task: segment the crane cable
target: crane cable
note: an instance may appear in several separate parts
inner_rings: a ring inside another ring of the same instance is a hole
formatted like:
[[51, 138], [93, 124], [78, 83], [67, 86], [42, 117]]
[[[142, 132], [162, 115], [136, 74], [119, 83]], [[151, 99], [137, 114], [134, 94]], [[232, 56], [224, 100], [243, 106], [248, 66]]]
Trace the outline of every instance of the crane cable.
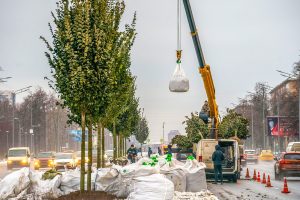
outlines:
[[177, 52], [176, 50], [177, 58], [177, 63], [181, 63], [181, 52], [182, 54], [181, 45], [181, 5], [180, 1], [182, 0], [177, 0]]

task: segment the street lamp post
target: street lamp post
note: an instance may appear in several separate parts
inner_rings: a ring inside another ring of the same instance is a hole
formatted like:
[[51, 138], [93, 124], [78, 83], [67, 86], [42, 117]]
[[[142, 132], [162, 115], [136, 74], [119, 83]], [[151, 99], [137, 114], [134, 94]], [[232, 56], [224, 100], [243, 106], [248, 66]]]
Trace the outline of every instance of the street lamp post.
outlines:
[[[17, 90], [11, 93], [12, 103], [12, 120], [13, 118], [12, 123], [12, 146], [15, 147], [15, 122], [14, 124], [15, 116], [15, 109], [16, 95], [27, 91], [33, 86], [27, 86], [29, 87], [25, 87]], [[20, 139], [20, 136], [19, 137]]]
[[163, 145], [165, 142], [165, 136], [164, 132], [165, 122], [163, 122]]
[[6, 143], [7, 151], [9, 149], [8, 140], [8, 135], [9, 131], [6, 131], [7, 138], [5, 139], [7, 139]]

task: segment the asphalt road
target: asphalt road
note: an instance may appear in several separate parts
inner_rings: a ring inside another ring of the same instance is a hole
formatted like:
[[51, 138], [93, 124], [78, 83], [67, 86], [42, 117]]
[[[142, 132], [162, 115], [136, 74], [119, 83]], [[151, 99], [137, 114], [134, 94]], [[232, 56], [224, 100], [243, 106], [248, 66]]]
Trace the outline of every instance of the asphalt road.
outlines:
[[[254, 164], [248, 163], [246, 167], [243, 169], [241, 179], [236, 183], [226, 182], [222, 185], [215, 185], [211, 183], [208, 183], [208, 189], [212, 192], [219, 197], [220, 200], [232, 200], [237, 199], [242, 200], [275, 200], [273, 199], [280, 200], [300, 200], [300, 177], [295, 177], [287, 178], [288, 183], [288, 187], [291, 193], [287, 194], [282, 194], [281, 191], [283, 187], [283, 181], [274, 181], [274, 165], [275, 161], [259, 161], [259, 164]], [[264, 172], [266, 175], [270, 175], [271, 183], [274, 187], [266, 188], [265, 185], [251, 180], [244, 180], [247, 166], [249, 169], [250, 175], [252, 178], [254, 169], [261, 174], [261, 179]]]

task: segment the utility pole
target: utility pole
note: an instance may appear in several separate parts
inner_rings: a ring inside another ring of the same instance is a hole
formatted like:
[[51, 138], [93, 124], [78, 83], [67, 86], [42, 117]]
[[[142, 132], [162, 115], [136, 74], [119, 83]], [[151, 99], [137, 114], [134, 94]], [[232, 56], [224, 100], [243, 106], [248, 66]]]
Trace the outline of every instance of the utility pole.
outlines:
[[165, 122], [163, 122], [163, 144], [165, 144], [165, 136], [164, 132]]
[[251, 106], [251, 146], [253, 150], [254, 148], [254, 128], [253, 130], [254, 126], [254, 122], [253, 124], [254, 118], [253, 109], [254, 105], [252, 103]]
[[265, 89], [264, 85], [262, 85], [263, 87], [262, 86], [263, 91], [262, 98], [262, 114], [263, 116], [262, 115], [263, 120], [262, 118], [263, 128], [263, 148], [264, 150], [266, 145], [265, 136]]

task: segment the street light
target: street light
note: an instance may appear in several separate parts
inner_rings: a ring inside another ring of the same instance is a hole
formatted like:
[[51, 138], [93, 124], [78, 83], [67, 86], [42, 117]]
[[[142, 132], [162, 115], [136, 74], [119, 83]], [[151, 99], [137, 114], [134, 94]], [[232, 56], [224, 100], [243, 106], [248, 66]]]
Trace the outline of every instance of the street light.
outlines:
[[163, 145], [165, 142], [165, 133], [164, 135], [165, 122], [163, 122]]
[[6, 143], [7, 151], [9, 149], [8, 140], [8, 135], [9, 131], [4, 132], [7, 134], [7, 139]]
[[[12, 115], [12, 120], [13, 118], [12, 123], [12, 144], [14, 148], [15, 146], [15, 125], [14, 121], [15, 117], [14, 112], [15, 109], [16, 95], [27, 91], [33, 86], [28, 86], [23, 88], [22, 88], [15, 91], [11, 93], [12, 103], [12, 110], [13, 108]], [[20, 134], [19, 137], [20, 139]]]

